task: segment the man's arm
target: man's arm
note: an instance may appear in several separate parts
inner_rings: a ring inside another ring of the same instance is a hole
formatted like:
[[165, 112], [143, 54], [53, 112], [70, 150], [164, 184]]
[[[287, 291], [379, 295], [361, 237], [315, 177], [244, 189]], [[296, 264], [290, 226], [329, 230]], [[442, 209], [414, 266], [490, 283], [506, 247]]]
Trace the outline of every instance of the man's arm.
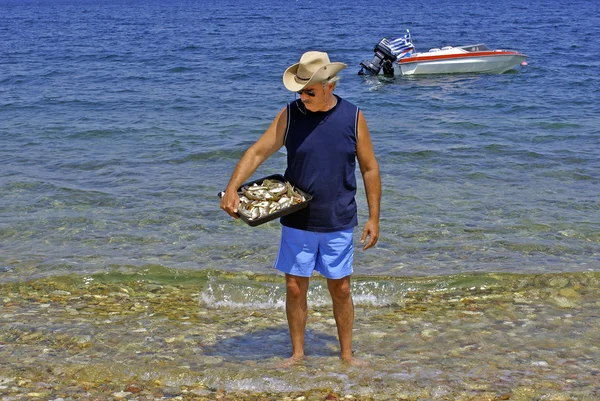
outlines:
[[237, 214], [239, 203], [239, 197], [236, 190], [247, 180], [266, 159], [278, 150], [284, 145], [284, 138], [287, 125], [287, 107], [280, 111], [271, 124], [259, 139], [249, 148], [246, 151], [236, 166], [233, 172], [220, 203], [221, 208], [233, 217], [238, 218]]
[[369, 211], [369, 219], [365, 225], [361, 239], [361, 243], [365, 243], [363, 251], [375, 245], [379, 237], [379, 225], [381, 192], [381, 183], [379, 167], [377, 160], [375, 156], [372, 143], [367, 124], [361, 110], [358, 117], [357, 157], [363, 178]]

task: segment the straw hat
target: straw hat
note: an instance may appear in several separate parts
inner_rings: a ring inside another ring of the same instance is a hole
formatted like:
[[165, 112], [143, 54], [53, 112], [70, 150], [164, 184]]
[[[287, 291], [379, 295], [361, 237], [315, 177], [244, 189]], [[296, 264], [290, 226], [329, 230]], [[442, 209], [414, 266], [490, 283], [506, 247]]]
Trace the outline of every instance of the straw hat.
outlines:
[[326, 52], [310, 51], [303, 54], [299, 62], [287, 68], [283, 75], [283, 82], [286, 88], [291, 91], [296, 92], [314, 84], [331, 78], [348, 65], [340, 62], [331, 62]]

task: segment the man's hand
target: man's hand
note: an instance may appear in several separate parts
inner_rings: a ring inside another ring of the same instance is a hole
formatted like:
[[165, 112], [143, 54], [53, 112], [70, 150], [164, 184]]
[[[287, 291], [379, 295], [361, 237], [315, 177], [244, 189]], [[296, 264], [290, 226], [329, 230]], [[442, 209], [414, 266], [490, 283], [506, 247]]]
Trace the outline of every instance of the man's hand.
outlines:
[[[373, 220], [369, 219], [365, 225], [361, 239], [361, 243], [364, 243], [363, 251], [369, 249], [377, 243], [379, 236], [379, 224]], [[368, 237], [368, 241], [365, 243], [365, 242]]]
[[230, 190], [223, 193], [221, 197], [220, 207], [231, 216], [239, 220], [239, 216], [237, 214], [240, 201], [237, 191], [233, 190], [233, 191]]

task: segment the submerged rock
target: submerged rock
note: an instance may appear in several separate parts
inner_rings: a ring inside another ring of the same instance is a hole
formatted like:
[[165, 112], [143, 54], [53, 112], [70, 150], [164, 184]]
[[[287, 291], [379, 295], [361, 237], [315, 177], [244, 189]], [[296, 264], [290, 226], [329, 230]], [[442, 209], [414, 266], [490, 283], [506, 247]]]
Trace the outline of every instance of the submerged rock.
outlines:
[[555, 305], [556, 304], [558, 307], [565, 308], [573, 308], [577, 307], [577, 303], [574, 301], [563, 296], [553, 296], [551, 299]]

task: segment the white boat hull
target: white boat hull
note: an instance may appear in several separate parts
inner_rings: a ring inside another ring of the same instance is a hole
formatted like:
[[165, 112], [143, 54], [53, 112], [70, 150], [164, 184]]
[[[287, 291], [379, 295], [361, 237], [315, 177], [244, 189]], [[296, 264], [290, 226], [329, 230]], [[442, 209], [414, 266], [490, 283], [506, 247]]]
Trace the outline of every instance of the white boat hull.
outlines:
[[395, 73], [399, 75], [443, 74], [462, 73], [502, 73], [514, 68], [524, 61], [528, 57], [519, 53], [513, 53], [511, 54], [488, 54], [479, 56], [471, 54], [442, 57], [422, 56], [412, 57], [400, 60], [399, 62], [394, 64]]

